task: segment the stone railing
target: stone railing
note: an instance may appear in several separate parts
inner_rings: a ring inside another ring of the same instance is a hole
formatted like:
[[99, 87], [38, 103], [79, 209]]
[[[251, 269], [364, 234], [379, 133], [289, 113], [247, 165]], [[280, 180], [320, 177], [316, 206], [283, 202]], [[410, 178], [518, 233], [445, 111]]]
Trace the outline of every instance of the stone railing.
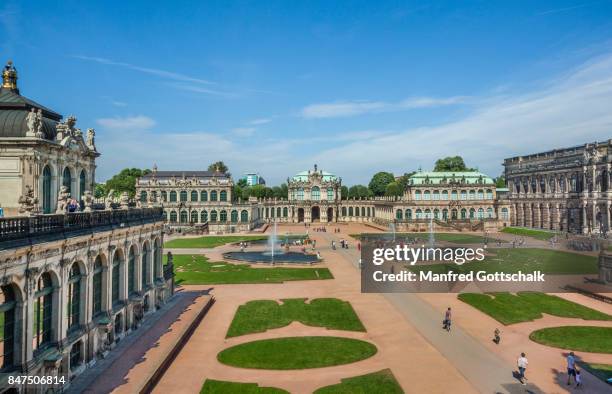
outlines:
[[60, 214], [40, 215], [29, 217], [14, 217], [0, 218], [0, 250], [44, 241], [51, 236], [56, 237], [61, 237], [111, 229], [115, 227], [131, 226], [159, 221], [163, 221], [163, 208], [154, 208], [129, 209], [121, 210], [106, 210]]

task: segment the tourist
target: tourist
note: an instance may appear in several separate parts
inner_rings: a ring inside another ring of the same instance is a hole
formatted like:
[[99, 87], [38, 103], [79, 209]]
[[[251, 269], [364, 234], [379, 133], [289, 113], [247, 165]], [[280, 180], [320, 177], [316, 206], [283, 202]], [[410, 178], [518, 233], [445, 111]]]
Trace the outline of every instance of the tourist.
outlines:
[[519, 372], [519, 379], [521, 383], [521, 384], [526, 385], [525, 380], [527, 379], [525, 376], [525, 372], [528, 365], [528, 361], [526, 357], [525, 353], [521, 353], [521, 356], [518, 358], [517, 363], [518, 368]]
[[322, 259], [320, 252], [317, 252], [317, 259], [320, 260]]
[[500, 332], [499, 328], [496, 328], [494, 332], [494, 337], [493, 342], [497, 344], [499, 344], [501, 340], [501, 335], [500, 337], [501, 331]]
[[582, 386], [582, 379], [580, 371], [576, 367], [575, 371], [576, 375], [575, 376], [576, 388], [581, 388]]
[[449, 332], [451, 328], [451, 309], [449, 306], [445, 313], [445, 317], [443, 323], [443, 328]]
[[336, 250], [336, 245], [335, 241], [332, 241], [331, 245], [333, 250]]
[[567, 370], [568, 376], [567, 385], [571, 385], [571, 379], [573, 376], [575, 381], [576, 379], [575, 358], [574, 353], [570, 352], [566, 359], [567, 365]]

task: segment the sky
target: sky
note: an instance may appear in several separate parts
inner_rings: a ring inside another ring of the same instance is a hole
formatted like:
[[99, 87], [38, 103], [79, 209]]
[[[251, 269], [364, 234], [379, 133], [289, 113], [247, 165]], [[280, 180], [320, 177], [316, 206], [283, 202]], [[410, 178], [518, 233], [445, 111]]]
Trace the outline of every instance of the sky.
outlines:
[[503, 172], [503, 158], [612, 139], [612, 1], [402, 1], [136, 1], [5, 1], [0, 2], [0, 63], [12, 58], [19, 72], [20, 93], [66, 116], [74, 114], [81, 129], [95, 128], [98, 151], [97, 181], [104, 181], [125, 167], [151, 168], [155, 163], [160, 170], [201, 170], [219, 159], [225, 162], [236, 179], [247, 172], [258, 172], [273, 186], [314, 165], [342, 177], [344, 185], [366, 184], [377, 171], [389, 171], [398, 175], [419, 169], [430, 170], [439, 157], [462, 155], [469, 166], [495, 177]]

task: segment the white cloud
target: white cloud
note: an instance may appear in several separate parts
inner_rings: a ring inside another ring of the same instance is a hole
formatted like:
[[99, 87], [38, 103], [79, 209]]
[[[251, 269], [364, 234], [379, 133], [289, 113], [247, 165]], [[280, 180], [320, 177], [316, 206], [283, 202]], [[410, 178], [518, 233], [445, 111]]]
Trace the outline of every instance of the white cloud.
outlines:
[[255, 119], [249, 122], [249, 124], [254, 125], [259, 125], [266, 124], [272, 121], [272, 119], [270, 118], [258, 118], [260, 119]]
[[305, 118], [323, 118], [346, 117], [372, 113], [400, 111], [419, 108], [426, 108], [458, 104], [466, 102], [466, 97], [460, 96], [456, 97], [442, 98], [419, 97], [413, 98], [409, 98], [397, 103], [392, 103], [377, 101], [344, 101], [332, 103], [328, 103], [312, 104], [305, 107], [301, 110], [301, 116]]
[[254, 127], [239, 127], [231, 130], [234, 135], [245, 137], [251, 136], [258, 130]]
[[157, 123], [152, 119], [143, 115], [137, 115], [139, 116], [123, 117], [105, 118], [97, 119], [96, 122], [103, 127], [110, 129], [117, 130], [142, 130], [149, 129]]

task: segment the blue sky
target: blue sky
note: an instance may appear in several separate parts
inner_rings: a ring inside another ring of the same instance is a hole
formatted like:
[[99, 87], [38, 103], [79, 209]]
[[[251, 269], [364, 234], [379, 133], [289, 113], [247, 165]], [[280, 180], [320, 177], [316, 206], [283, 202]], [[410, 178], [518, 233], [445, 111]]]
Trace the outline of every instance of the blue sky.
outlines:
[[399, 174], [419, 168], [429, 169], [438, 157], [461, 154], [470, 165], [496, 177], [502, 170], [502, 158], [612, 138], [612, 1], [455, 1], [431, 3], [375, 1], [213, 1], [201, 2], [87, 1], [5, 1], [0, 4], [0, 60], [13, 59], [20, 73], [21, 93], [66, 115], [76, 114], [79, 128], [95, 127], [100, 157], [96, 178], [103, 181], [123, 167], [151, 167], [155, 162], [161, 170], [202, 169], [215, 160], [225, 160], [234, 176], [257, 170], [273, 185], [317, 162], [319, 167], [342, 176], [345, 184], [367, 183], [374, 172], [385, 170]]

